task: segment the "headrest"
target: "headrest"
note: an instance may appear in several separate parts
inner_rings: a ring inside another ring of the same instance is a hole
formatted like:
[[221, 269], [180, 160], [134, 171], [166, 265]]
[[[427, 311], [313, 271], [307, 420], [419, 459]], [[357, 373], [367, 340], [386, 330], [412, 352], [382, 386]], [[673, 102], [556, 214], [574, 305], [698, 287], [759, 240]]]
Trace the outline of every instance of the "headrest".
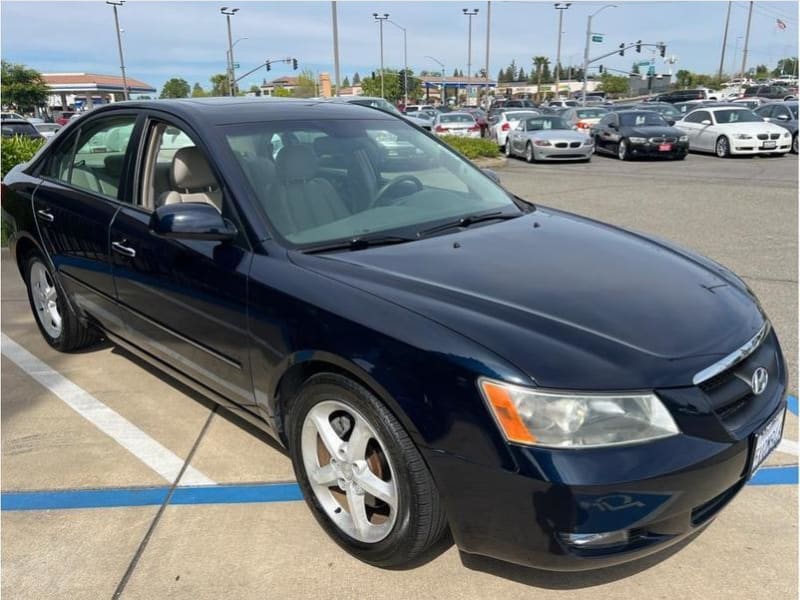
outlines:
[[217, 182], [206, 159], [201, 151], [197, 147], [191, 146], [178, 149], [173, 158], [171, 172], [172, 186], [177, 189], [184, 190], [197, 190], [217, 187]]
[[124, 160], [124, 154], [112, 154], [105, 157], [104, 164], [106, 172], [112, 177], [117, 178], [121, 176]]
[[328, 136], [324, 136], [314, 139], [313, 145], [315, 154], [319, 157], [327, 155], [330, 156], [339, 154], [339, 144], [332, 138]]
[[284, 181], [306, 181], [311, 179], [315, 176], [317, 169], [317, 159], [310, 147], [303, 145], [290, 145], [282, 148], [277, 156], [276, 163], [278, 173], [280, 178]]

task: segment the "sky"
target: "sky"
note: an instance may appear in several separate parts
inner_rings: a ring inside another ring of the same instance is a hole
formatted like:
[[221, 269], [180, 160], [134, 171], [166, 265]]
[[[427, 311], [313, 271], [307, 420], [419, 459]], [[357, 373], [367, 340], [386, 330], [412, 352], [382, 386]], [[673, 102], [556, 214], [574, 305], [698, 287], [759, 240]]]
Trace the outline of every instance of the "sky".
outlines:
[[[119, 10], [127, 75], [158, 88], [173, 76], [208, 87], [210, 74], [225, 72], [228, 28], [219, 8], [224, 5], [241, 9], [232, 19], [233, 39], [244, 38], [233, 48], [240, 75], [269, 59], [297, 57], [301, 68], [333, 74], [333, 49], [331, 2], [310, 1], [249, 1], [195, 2], [187, 1], [129, 0]], [[379, 26], [372, 17], [373, 12], [388, 13], [391, 21], [407, 29], [409, 67], [415, 71], [439, 69], [429, 55], [444, 63], [448, 74], [455, 68], [467, 71], [468, 18], [462, 14], [462, 8], [479, 9], [472, 21], [472, 57], [473, 73], [485, 64], [487, 1], [398, 2], [341, 0], [337, 3], [341, 75], [352, 78], [353, 73], [368, 74], [380, 65]], [[112, 8], [100, 0], [85, 2], [1, 1], [2, 59], [27, 65], [42, 72], [120, 73]], [[668, 55], [678, 58], [672, 70], [684, 69], [712, 74], [718, 70], [728, 1], [637, 1], [612, 0], [618, 7], [606, 9], [594, 18], [592, 32], [605, 34], [604, 42], [592, 44], [591, 57], [613, 51], [621, 42], [666, 42]], [[495, 1], [491, 3], [490, 72], [492, 78], [513, 59], [529, 73], [533, 56], [544, 55], [555, 61], [559, 18], [552, 2]], [[798, 55], [798, 1], [755, 1], [750, 36], [748, 67], [766, 63], [771, 69], [779, 58]], [[588, 16], [606, 3], [574, 0], [563, 16], [562, 64], [581, 64]], [[735, 51], [736, 70], [740, 67], [749, 2], [733, 1], [724, 70], [732, 71]], [[403, 33], [398, 27], [384, 22], [384, 60], [386, 67], [403, 68]], [[239, 84], [245, 89], [264, 80], [294, 73], [289, 65], [277, 64], [269, 73], [263, 68]], [[647, 60], [650, 54], [629, 52], [603, 60], [604, 67], [628, 70], [634, 60]], [[777, 29], [777, 18], [786, 24], [786, 30]]]

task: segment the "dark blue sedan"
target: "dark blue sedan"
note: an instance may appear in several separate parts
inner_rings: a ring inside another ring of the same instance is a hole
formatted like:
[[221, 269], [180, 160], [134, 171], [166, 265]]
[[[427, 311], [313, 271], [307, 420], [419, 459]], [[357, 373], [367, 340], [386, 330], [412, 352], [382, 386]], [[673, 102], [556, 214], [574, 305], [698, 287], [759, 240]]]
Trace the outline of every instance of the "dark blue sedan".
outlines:
[[752, 291], [728, 269], [669, 243], [521, 200], [431, 135], [380, 109], [342, 103], [254, 99], [122, 103], [99, 108], [68, 126], [28, 164], [15, 168], [3, 181], [3, 212], [12, 230], [10, 244], [43, 337], [56, 349], [75, 352], [105, 337], [268, 431], [287, 447], [307, 503], [323, 528], [348, 552], [374, 565], [394, 567], [415, 562], [449, 529], [461, 550], [554, 570], [581, 570], [623, 562], [657, 551], [705, 527], [745, 484], [782, 437], [786, 368], [776, 336]]

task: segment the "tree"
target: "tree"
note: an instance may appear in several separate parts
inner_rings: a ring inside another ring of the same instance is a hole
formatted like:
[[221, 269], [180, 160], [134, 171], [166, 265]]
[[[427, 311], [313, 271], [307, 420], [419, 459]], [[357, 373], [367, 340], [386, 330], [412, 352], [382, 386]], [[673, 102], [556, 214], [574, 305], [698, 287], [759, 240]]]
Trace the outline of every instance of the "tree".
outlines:
[[212, 85], [212, 89], [209, 93], [210, 96], [224, 96], [228, 95], [228, 76], [225, 74], [216, 74], [211, 76], [209, 80]]
[[184, 98], [189, 96], [191, 89], [187, 81], [181, 78], [172, 78], [163, 84], [161, 93], [159, 97], [163, 99], [166, 98]]
[[352, 82], [353, 86], [355, 86], [360, 85], [361, 81], [360, 75], [357, 71], [356, 73], [354, 73]]
[[342, 83], [342, 87], [351, 87], [349, 80], [347, 76], [346, 75]]
[[12, 105], [21, 111], [32, 111], [37, 107], [46, 106], [49, 93], [49, 89], [38, 71], [28, 68], [22, 64], [14, 64], [3, 60], [0, 77], [2, 81], [2, 104]]
[[275, 97], [291, 97], [292, 95], [292, 91], [285, 88], [279, 87], [274, 89], [272, 95]]
[[769, 68], [765, 64], [758, 64], [755, 70], [755, 74], [756, 78], [765, 78], [769, 77]]
[[498, 73], [497, 80], [498, 83], [503, 83], [507, 81], [506, 78], [506, 73], [504, 69], [500, 69]]
[[191, 93], [191, 97], [204, 97], [208, 95], [207, 93], [197, 81], [192, 87]]
[[541, 87], [544, 69], [546, 68], [549, 63], [549, 59], [544, 56], [537, 56], [532, 58], [533, 64], [536, 71], [537, 91], [537, 100], [541, 99]]
[[691, 87], [694, 77], [693, 73], [689, 71], [684, 69], [679, 69], [676, 74], [676, 86], [679, 88], [687, 88]]
[[[395, 70], [387, 69], [384, 72], [384, 92], [383, 97], [392, 103], [402, 97], [398, 74]], [[381, 97], [381, 82], [380, 73], [375, 73], [375, 77], [365, 77], [361, 82], [363, 95]]]
[[293, 92], [293, 96], [301, 98], [309, 98], [317, 95], [317, 87], [315, 73], [309, 69], [303, 69], [297, 77], [297, 84]]
[[604, 72], [600, 78], [600, 89], [608, 94], [624, 94], [628, 92], [629, 88], [629, 78], [624, 76], [616, 76], [606, 72]]
[[526, 76], [523, 68], [521, 66], [517, 74], [517, 81], [526, 81]]
[[785, 75], [797, 75], [798, 71], [798, 61], [797, 57], [789, 57], [778, 60], [776, 68], [772, 72], [772, 76], [778, 77]]

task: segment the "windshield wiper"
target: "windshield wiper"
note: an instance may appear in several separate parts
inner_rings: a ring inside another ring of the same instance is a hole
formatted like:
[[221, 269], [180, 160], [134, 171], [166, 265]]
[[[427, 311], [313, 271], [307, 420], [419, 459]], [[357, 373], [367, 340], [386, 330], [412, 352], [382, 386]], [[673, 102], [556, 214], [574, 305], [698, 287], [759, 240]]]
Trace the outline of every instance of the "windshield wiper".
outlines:
[[359, 236], [346, 240], [342, 240], [310, 246], [302, 249], [304, 253], [309, 254], [340, 250], [360, 250], [372, 247], [404, 243], [413, 241], [417, 238], [406, 237], [393, 235], [379, 235], [375, 236]]
[[495, 220], [509, 220], [523, 215], [521, 214], [513, 214], [505, 213], [500, 210], [488, 212], [472, 214], [461, 217], [459, 219], [444, 223], [422, 231], [418, 232], [417, 237], [423, 237], [453, 228], [465, 228], [480, 222]]

